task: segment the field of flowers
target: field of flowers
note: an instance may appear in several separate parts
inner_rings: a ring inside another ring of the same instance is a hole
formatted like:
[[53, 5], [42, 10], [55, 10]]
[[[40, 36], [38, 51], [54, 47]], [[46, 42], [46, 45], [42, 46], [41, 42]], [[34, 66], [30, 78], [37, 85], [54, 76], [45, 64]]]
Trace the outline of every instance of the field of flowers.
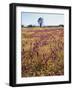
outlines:
[[62, 27], [48, 28], [44, 28], [34, 27], [32, 28], [22, 28], [21, 33], [21, 73], [22, 77], [27, 77], [42, 76], [51, 76], [64, 75], [64, 28]]

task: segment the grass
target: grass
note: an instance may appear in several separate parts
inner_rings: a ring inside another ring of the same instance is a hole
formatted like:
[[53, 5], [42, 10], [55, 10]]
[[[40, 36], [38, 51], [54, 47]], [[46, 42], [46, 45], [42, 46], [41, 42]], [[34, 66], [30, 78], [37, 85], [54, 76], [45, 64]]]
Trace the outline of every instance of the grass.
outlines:
[[22, 77], [26, 77], [41, 76], [51, 76], [64, 75], [64, 29], [60, 27], [46, 28], [47, 27], [43, 28], [35, 27], [33, 29], [33, 27], [31, 28], [22, 28], [21, 33], [21, 73]]

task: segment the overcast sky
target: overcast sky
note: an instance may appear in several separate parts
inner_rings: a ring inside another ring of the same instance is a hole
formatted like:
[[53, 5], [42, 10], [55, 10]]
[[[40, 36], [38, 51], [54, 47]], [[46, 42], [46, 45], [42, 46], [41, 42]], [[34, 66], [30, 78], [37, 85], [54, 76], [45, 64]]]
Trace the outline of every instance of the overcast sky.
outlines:
[[37, 21], [39, 17], [42, 17], [43, 19], [43, 26], [46, 26], [49, 25], [47, 26], [52, 25], [56, 25], [63, 24], [64, 26], [64, 15], [63, 14], [59, 14], [55, 13], [57, 14], [52, 13], [54, 14], [50, 13], [32, 13], [26, 12], [22, 12], [21, 15], [21, 24], [25, 26], [29, 25], [32, 24], [30, 25], [34, 25], [38, 26], [39, 25]]

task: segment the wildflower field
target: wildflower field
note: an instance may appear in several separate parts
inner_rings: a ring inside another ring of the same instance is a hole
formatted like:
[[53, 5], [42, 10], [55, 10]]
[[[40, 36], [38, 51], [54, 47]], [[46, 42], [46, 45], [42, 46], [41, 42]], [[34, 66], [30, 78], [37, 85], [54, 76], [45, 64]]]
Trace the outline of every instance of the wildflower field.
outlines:
[[28, 77], [43, 76], [55, 76], [64, 75], [64, 27], [52, 27], [54, 28], [50, 27], [51, 28], [47, 27], [32, 27], [30, 28], [22, 28], [21, 31], [21, 73], [22, 77]]

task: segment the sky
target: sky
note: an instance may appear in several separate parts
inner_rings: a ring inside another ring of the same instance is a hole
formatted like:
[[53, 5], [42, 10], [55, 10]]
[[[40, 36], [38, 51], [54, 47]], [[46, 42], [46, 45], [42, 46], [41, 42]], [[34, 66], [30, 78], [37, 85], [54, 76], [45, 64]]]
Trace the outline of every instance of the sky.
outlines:
[[64, 15], [63, 14], [59, 14], [55, 13], [57, 14], [51, 13], [35, 13], [31, 12], [33, 13], [29, 12], [22, 12], [21, 15], [21, 24], [25, 26], [30, 25], [32, 25], [39, 26], [38, 22], [37, 22], [39, 17], [42, 17], [43, 19], [43, 26], [47, 26], [48, 24], [48, 26], [53, 25], [58, 25], [63, 24], [64, 26]]

